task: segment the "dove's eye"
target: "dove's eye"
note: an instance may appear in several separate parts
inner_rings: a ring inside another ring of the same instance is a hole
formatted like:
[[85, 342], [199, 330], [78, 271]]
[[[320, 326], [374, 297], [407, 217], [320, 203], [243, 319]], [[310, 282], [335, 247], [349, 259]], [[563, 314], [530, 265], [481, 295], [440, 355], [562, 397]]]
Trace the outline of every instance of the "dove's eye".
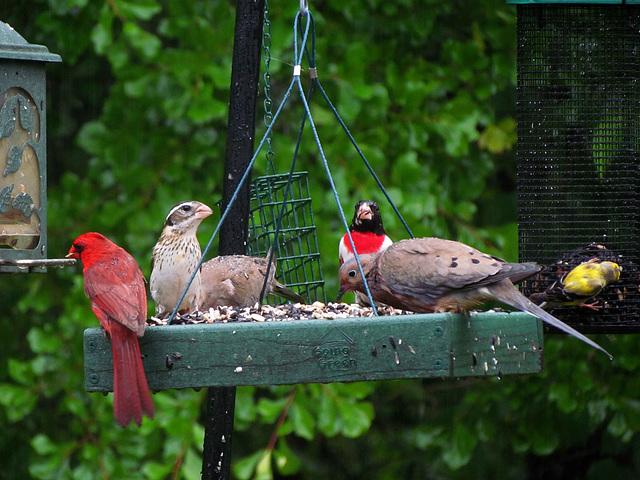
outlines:
[[354, 278], [355, 277], [357, 273], [356, 270], [351, 270], [348, 272], [348, 276], [352, 278]]

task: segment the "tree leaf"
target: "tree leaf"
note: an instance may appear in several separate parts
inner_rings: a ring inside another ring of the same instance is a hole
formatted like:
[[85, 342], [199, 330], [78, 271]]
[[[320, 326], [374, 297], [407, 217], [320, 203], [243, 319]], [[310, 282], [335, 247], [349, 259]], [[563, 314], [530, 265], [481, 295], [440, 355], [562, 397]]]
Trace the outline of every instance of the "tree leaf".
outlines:
[[339, 402], [339, 408], [344, 424], [342, 432], [346, 437], [353, 438], [360, 436], [370, 428], [374, 413], [373, 407], [370, 403], [366, 402], [350, 403], [352, 402]]
[[266, 454], [265, 450], [261, 449], [250, 455], [239, 460], [233, 464], [233, 472], [236, 477], [241, 480], [247, 480], [252, 477], [258, 463]]
[[277, 448], [273, 452], [273, 457], [277, 468], [280, 473], [284, 475], [292, 475], [298, 472], [301, 466], [301, 462], [295, 454], [289, 447], [284, 437], [279, 437]]
[[138, 0], [134, 1], [119, 0], [118, 5], [123, 15], [130, 19], [150, 20], [155, 15], [161, 11], [161, 6], [154, 0]]
[[290, 420], [294, 430], [297, 435], [308, 440], [313, 440], [314, 434], [315, 420], [309, 411], [297, 397], [291, 406], [288, 417]]
[[144, 58], [151, 59], [160, 51], [161, 47], [160, 39], [155, 35], [144, 30], [138, 25], [132, 22], [126, 22], [123, 28], [123, 32], [136, 50], [142, 54]]
[[31, 442], [31, 445], [36, 452], [41, 455], [44, 455], [55, 452], [59, 447], [45, 434], [38, 434], [34, 436]]
[[443, 459], [453, 470], [457, 470], [468, 463], [477, 444], [478, 440], [476, 436], [467, 427], [457, 422], [453, 428], [454, 429], [452, 443], [450, 449], [444, 452]]

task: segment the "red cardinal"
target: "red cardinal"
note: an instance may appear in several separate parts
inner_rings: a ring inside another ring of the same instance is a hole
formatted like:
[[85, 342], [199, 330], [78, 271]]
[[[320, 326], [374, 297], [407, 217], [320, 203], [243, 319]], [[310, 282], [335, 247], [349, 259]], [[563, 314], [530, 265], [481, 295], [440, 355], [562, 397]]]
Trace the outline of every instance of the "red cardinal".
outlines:
[[[364, 200], [359, 202], [355, 205], [355, 212], [349, 230], [358, 255], [369, 254], [375, 254], [384, 251], [394, 242], [387, 236], [383, 226], [382, 218], [377, 203], [373, 201]], [[339, 255], [340, 265], [354, 257], [353, 249], [346, 233], [342, 238], [339, 244]], [[369, 306], [370, 303], [365, 293], [355, 292], [356, 301], [361, 305]]]
[[134, 420], [137, 425], [141, 426], [143, 413], [153, 419], [154, 409], [144, 371], [137, 337], [144, 334], [147, 315], [147, 303], [143, 275], [136, 262], [131, 255], [99, 233], [91, 232], [79, 236], [74, 242], [67, 257], [79, 259], [83, 262], [84, 287], [85, 293], [91, 300], [92, 309], [104, 331], [110, 335], [112, 344], [114, 371], [114, 417], [119, 424], [124, 427]]

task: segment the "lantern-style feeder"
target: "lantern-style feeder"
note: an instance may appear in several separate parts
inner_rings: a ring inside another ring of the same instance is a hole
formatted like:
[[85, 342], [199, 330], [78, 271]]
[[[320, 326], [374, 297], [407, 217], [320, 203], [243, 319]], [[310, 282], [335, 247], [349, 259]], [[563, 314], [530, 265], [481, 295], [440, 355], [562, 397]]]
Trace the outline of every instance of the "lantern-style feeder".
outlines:
[[46, 117], [45, 62], [62, 62], [60, 55], [50, 53], [46, 46], [30, 44], [8, 24], [0, 21], [0, 272], [44, 272], [46, 265], [52, 263], [47, 259]]

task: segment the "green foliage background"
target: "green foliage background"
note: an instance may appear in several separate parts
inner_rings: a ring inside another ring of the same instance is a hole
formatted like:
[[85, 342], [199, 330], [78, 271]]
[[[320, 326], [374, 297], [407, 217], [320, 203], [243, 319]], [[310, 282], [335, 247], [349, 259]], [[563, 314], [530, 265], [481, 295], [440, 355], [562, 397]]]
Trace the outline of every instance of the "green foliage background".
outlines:
[[[546, 343], [546, 374], [499, 379], [423, 380], [238, 389], [233, 472], [238, 479], [301, 478], [459, 479], [472, 478], [539, 479], [631, 479], [640, 475], [640, 413], [637, 341], [631, 335], [598, 339], [616, 358], [613, 363], [571, 338], [550, 338]], [[49, 110], [49, 257], [62, 257], [77, 234], [96, 229], [130, 251], [148, 275], [151, 251], [170, 205], [188, 198], [211, 204], [220, 199], [234, 22], [234, 3], [214, 0], [33, 0], [3, 5], [2, 18], [33, 43], [44, 44], [64, 58], [64, 64], [48, 66]], [[513, 260], [517, 258], [515, 178], [515, 8], [500, 0], [457, 0], [447, 1], [319, 0], [311, 3], [317, 26], [318, 69], [323, 85], [417, 236], [433, 235], [456, 239]], [[4, 276], [0, 343], [0, 479], [199, 479], [203, 433], [200, 420], [205, 392], [171, 391], [155, 394], [157, 417], [138, 428], [119, 429], [113, 422], [111, 396], [90, 395], [83, 391], [82, 330], [97, 324], [83, 292], [79, 268], [38, 275]], [[382, 199], [374, 183], [324, 106], [316, 104], [313, 112], [348, 217], [358, 198]], [[300, 166], [309, 172], [328, 296], [337, 292], [337, 243], [343, 232], [334, 202], [309, 136]], [[273, 98], [278, 103], [291, 78], [292, 25], [298, 2], [271, 2]], [[301, 112], [295, 102], [285, 113], [274, 138], [277, 168], [287, 170]], [[382, 206], [386, 227], [395, 240], [407, 236], [387, 205]], [[208, 240], [215, 218], [200, 227], [201, 242]], [[262, 159], [254, 174], [263, 174]]]

